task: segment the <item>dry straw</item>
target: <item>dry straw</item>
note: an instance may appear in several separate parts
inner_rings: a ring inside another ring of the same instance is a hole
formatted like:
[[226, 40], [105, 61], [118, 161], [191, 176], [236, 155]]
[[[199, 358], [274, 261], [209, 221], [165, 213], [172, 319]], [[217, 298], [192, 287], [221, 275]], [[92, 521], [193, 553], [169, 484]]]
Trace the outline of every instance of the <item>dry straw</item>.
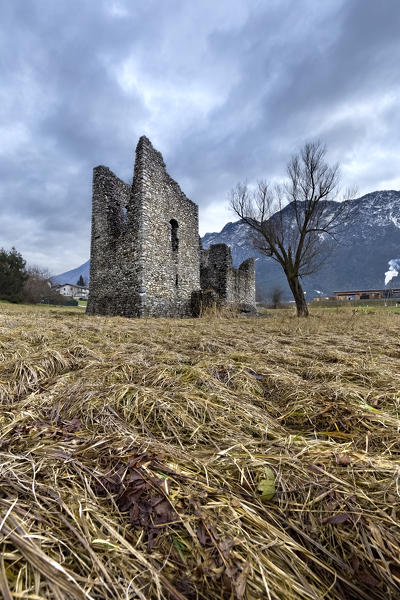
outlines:
[[[283, 313], [271, 319], [206, 318], [198, 320], [127, 320], [116, 318], [87, 318], [76, 309], [25, 308], [0, 305], [1, 484], [0, 489], [0, 592], [5, 599], [212, 599], [314, 599], [396, 599], [400, 597], [399, 463], [400, 345], [400, 315], [393, 313], [362, 314], [344, 310], [317, 312], [304, 322]], [[276, 493], [271, 500], [258, 496], [257, 489], [272, 469]]]

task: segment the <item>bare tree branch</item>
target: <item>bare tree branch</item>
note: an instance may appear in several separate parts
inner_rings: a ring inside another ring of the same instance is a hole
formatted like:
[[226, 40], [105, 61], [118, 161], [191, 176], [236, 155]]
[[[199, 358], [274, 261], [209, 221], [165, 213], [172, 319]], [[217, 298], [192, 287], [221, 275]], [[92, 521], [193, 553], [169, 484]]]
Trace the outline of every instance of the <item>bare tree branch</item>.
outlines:
[[328, 255], [328, 250], [336, 240], [341, 226], [349, 216], [349, 199], [355, 196], [355, 190], [347, 190], [341, 202], [331, 202], [338, 199], [339, 193], [340, 176], [338, 164], [330, 165], [326, 162], [326, 148], [320, 141], [305, 144], [299, 152], [291, 157], [287, 166], [287, 181], [272, 188], [265, 180], [258, 181], [256, 187], [250, 189], [247, 182], [238, 183], [230, 192], [230, 205], [233, 210], [251, 229], [253, 246], [280, 264], [285, 273], [296, 303], [298, 316], [308, 316], [308, 309], [299, 279], [318, 270]]

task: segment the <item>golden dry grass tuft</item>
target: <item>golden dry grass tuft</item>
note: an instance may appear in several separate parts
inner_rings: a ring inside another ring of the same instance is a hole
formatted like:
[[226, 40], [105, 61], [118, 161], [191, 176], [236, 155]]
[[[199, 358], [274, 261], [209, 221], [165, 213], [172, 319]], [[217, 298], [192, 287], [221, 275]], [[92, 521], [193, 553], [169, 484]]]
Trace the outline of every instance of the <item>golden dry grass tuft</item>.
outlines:
[[[381, 311], [370, 314], [343, 309], [315, 311], [309, 319], [300, 321], [285, 312], [268, 319], [224, 318], [209, 317], [199, 320], [128, 320], [117, 318], [87, 317], [77, 310], [4, 306], [0, 304], [0, 592], [5, 599], [155, 599], [194, 600], [395, 599], [400, 597], [399, 479], [400, 475], [400, 315]], [[257, 495], [257, 486], [273, 470], [276, 493], [270, 501]]]

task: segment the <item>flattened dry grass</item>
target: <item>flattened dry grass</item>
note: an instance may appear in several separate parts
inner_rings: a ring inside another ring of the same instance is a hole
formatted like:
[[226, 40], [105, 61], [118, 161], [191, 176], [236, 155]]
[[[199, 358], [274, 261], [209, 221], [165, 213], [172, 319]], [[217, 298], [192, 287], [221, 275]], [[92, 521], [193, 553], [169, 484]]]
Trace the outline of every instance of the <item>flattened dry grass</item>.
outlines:
[[[307, 321], [299, 321], [286, 313], [269, 319], [133, 320], [87, 317], [76, 310], [28, 308], [0, 305], [0, 592], [4, 598], [60, 599], [275, 599], [395, 599], [400, 597], [399, 461], [400, 359], [400, 314], [367, 314], [346, 310], [314, 312]], [[263, 503], [256, 490], [268, 466], [275, 474], [276, 495]]]

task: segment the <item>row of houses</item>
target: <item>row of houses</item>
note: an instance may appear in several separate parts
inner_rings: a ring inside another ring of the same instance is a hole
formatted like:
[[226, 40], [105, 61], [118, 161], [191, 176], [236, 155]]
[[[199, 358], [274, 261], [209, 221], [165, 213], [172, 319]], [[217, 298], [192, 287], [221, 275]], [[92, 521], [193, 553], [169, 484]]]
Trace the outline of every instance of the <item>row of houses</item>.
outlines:
[[[347, 301], [370, 300], [376, 300], [394, 298], [400, 298], [400, 288], [390, 288], [386, 289], [374, 289], [335, 291], [333, 296], [323, 296], [313, 298], [313, 302], [330, 301]], [[52, 289], [56, 291], [63, 296], [75, 299], [80, 299], [87, 300], [89, 293], [89, 287], [70, 284], [60, 284], [52, 286]]]
[[312, 298], [314, 302], [323, 301], [346, 301], [369, 300], [375, 300], [396, 298], [400, 298], [400, 289], [366, 289], [362, 290], [335, 291], [333, 296]]

